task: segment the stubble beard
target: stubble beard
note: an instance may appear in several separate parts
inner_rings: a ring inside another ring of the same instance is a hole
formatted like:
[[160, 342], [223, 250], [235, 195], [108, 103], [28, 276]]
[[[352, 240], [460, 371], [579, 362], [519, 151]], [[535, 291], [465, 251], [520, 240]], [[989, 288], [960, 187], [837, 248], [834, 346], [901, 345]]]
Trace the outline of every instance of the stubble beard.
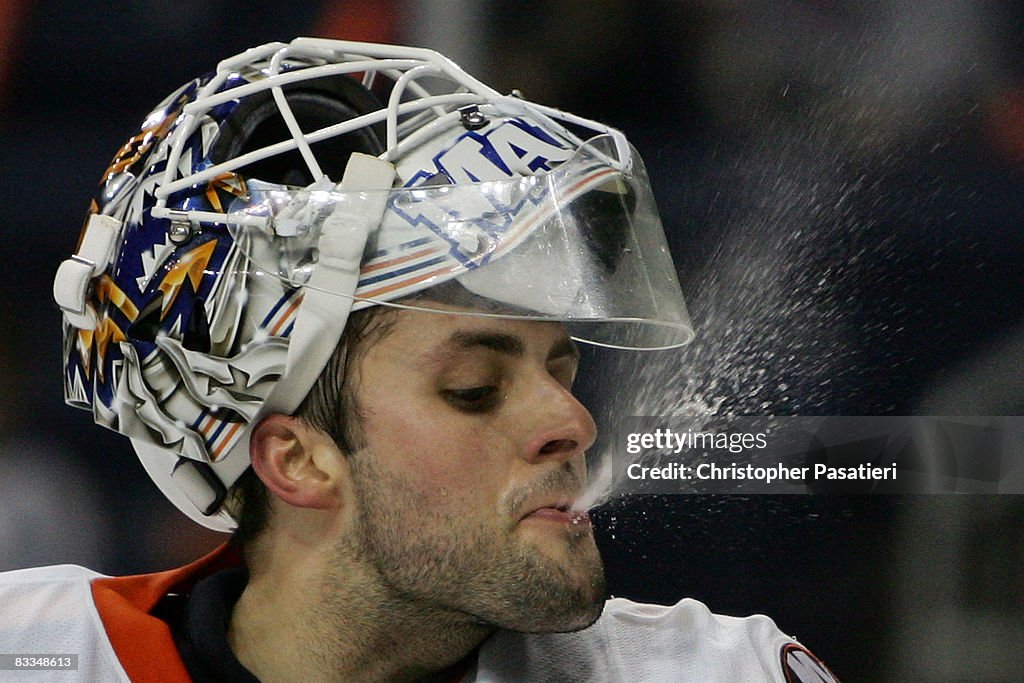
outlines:
[[[517, 527], [498, 529], [476, 516], [418, 506], [411, 486], [400, 477], [380, 471], [369, 459], [355, 455], [352, 460], [359, 508], [354, 536], [340, 541], [338, 550], [370, 566], [391, 598], [425, 615], [432, 614], [454, 625], [460, 622], [523, 632], [565, 632], [586, 628], [600, 616], [605, 592], [604, 570], [589, 524], [574, 525], [565, 531], [543, 531], [560, 537], [547, 539], [544, 545], [556, 547], [554, 557]], [[566, 490], [580, 476], [567, 466], [530, 489]], [[530, 491], [519, 489], [506, 495], [510, 524], [518, 518], [517, 501], [522, 501]]]

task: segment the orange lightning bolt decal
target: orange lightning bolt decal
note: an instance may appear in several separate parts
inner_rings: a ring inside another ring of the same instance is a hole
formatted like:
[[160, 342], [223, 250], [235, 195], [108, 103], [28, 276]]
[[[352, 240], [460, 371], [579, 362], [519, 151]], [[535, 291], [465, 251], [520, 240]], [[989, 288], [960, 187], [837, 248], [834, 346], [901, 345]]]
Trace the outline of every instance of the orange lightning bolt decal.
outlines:
[[103, 176], [103, 183], [115, 175], [130, 168], [144, 156], [156, 142], [164, 138], [170, 129], [188, 98], [185, 94], [182, 94], [175, 103], [173, 110], [158, 122], [143, 129], [137, 134], [128, 140], [117, 153]]
[[104, 375], [104, 361], [109, 342], [119, 343], [126, 340], [126, 335], [110, 318], [104, 317], [95, 331], [95, 341], [97, 356], [97, 370], [99, 378], [103, 381]]
[[100, 380], [104, 378], [104, 364], [106, 352], [110, 342], [119, 343], [126, 340], [126, 336], [119, 326], [108, 317], [103, 317], [94, 330], [78, 330], [78, 336], [79, 350], [85, 376], [88, 379], [91, 373], [90, 362], [90, 348], [95, 348], [97, 359], [97, 369]]
[[187, 277], [192, 284], [194, 292], [198, 290], [200, 283], [217, 244], [217, 240], [211, 240], [184, 254], [170, 269], [164, 277], [158, 288], [164, 295], [163, 304], [161, 314], [161, 320], [165, 317], [175, 301], [181, 287]]
[[231, 172], [226, 172], [211, 179], [207, 185], [204, 193], [211, 206], [218, 212], [224, 212], [217, 190], [222, 190], [236, 197], [241, 197], [246, 195], [248, 191], [245, 182], [243, 178], [235, 173]]
[[[91, 375], [90, 361], [92, 348], [96, 349], [99, 377], [103, 379], [103, 370], [106, 351], [111, 341], [117, 343], [126, 340], [126, 336], [119, 326], [108, 317], [104, 315], [94, 330], [78, 330], [78, 346], [86, 379]], [[108, 275], [103, 274], [94, 288], [94, 299], [101, 304], [109, 301], [115, 306], [132, 322], [138, 317], [138, 309], [125, 293]]]
[[101, 303], [109, 301], [125, 314], [129, 321], [133, 322], [138, 316], [139, 311], [132, 301], [128, 298], [127, 294], [121, 289], [117, 285], [108, 275], [104, 274], [100, 279], [95, 288], [95, 297]]

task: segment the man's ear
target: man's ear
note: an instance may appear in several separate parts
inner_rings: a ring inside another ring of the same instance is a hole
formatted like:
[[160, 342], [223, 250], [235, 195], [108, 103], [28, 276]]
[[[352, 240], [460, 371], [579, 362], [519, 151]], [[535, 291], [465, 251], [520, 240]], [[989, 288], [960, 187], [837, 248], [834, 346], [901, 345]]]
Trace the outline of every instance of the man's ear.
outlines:
[[250, 438], [250, 454], [254, 471], [270, 492], [288, 504], [302, 508], [327, 509], [339, 506], [342, 501], [342, 477], [347, 476], [344, 458], [330, 437], [298, 418], [271, 413], [254, 428]]

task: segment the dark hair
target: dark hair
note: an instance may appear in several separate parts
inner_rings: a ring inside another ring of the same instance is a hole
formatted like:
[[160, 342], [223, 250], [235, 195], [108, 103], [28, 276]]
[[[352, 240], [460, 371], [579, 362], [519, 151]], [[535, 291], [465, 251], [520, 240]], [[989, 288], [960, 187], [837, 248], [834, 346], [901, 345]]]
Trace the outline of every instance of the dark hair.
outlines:
[[[336, 348], [310, 391], [295, 412], [295, 416], [331, 437], [342, 453], [349, 454], [361, 447], [362, 437], [361, 427], [362, 419], [356, 400], [354, 383], [350, 381], [352, 368], [357, 360], [362, 357], [368, 345], [383, 338], [391, 327], [396, 309], [385, 306], [373, 306], [351, 314]], [[266, 487], [250, 466], [241, 476], [232, 488], [230, 501], [239, 525], [230, 540], [233, 544], [243, 547], [254, 540], [270, 524], [270, 499]]]

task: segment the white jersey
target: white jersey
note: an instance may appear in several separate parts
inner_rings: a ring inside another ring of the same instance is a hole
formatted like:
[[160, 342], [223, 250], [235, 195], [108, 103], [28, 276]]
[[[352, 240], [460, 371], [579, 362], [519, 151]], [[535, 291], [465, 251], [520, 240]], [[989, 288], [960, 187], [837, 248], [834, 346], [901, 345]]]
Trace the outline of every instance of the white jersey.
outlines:
[[607, 683], [621, 681], [648, 681], [682, 683], [706, 683], [714, 681], [805, 683], [833, 683], [836, 679], [814, 656], [778, 629], [771, 619], [761, 615], [741, 618], [716, 615], [697, 600], [685, 599], [670, 607], [615, 599], [607, 601], [603, 615], [593, 626], [578, 632], [562, 634], [542, 634], [496, 633], [480, 650], [474, 682], [520, 681], [524, 683]]
[[[562, 683], [637, 682], [708, 683], [716, 681], [800, 683], [832, 683], [836, 680], [817, 659], [764, 616], [741, 618], [714, 615], [699, 601], [685, 599], [670, 607], [613, 599], [607, 602], [602, 618], [585, 630], [564, 634], [526, 634], [498, 631], [480, 647], [476, 663], [460, 680], [469, 683]], [[162, 574], [112, 579], [80, 567], [67, 565], [0, 573], [0, 654], [77, 655], [76, 671], [34, 671], [24, 680], [55, 682], [84, 681], [188, 681], [168, 628], [145, 612], [156, 602], [157, 594], [193, 571], [188, 568]]]
[[13, 680], [56, 682], [96, 682], [127, 683], [129, 679], [111, 645], [92, 596], [91, 581], [102, 576], [79, 566], [63, 565], [0, 573], [0, 653], [12, 655], [76, 656], [76, 670], [36, 670], [17, 673], [0, 671], [0, 680], [6, 680], [5, 673]]

